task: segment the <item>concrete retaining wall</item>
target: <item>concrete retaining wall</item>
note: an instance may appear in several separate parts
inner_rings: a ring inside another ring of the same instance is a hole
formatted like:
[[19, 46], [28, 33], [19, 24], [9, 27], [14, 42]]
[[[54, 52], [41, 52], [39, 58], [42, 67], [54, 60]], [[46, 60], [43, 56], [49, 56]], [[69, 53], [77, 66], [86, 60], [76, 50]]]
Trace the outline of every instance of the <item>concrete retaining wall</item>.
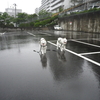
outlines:
[[100, 33], [100, 11], [96, 12], [93, 12], [84, 14], [80, 14], [67, 17], [61, 18], [60, 17], [58, 22], [61, 27], [65, 30], [77, 31], [90, 32], [95, 32]]

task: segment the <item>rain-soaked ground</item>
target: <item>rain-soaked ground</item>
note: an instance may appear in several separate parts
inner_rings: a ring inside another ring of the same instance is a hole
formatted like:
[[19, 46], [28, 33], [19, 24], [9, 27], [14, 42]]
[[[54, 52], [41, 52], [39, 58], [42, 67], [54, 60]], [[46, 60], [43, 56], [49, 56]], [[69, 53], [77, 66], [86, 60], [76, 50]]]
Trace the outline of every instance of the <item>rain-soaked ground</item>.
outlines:
[[[14, 31], [16, 32], [5, 32], [5, 34], [0, 33], [0, 100], [100, 100], [100, 34], [84, 33], [80, 32], [62, 31], [34, 31], [20, 32]], [[68, 40], [68, 44], [67, 42], [65, 53], [61, 53], [56, 51], [56, 47], [55, 45], [58, 37], [66, 37]], [[47, 48], [47, 52], [45, 56], [40, 55], [39, 50], [39, 41], [41, 37], [43, 37], [48, 41]]]

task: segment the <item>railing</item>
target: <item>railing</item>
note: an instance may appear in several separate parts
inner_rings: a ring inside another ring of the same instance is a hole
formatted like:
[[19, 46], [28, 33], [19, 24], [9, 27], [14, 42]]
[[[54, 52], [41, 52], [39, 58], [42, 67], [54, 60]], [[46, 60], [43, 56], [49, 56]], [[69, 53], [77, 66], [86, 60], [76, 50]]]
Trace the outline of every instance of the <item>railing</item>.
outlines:
[[69, 17], [77, 15], [79, 16], [80, 15], [93, 13], [98, 12], [100, 13], [100, 7], [99, 9], [95, 10], [97, 9], [92, 10], [94, 9], [89, 10], [85, 10], [81, 12], [70, 12], [70, 14], [67, 14], [67, 12], [61, 13], [58, 15], [58, 19], [59, 18]]
[[63, 3], [60, 3], [51, 8], [51, 11], [63, 5], [61, 4]]
[[61, 1], [62, 3], [62, 0], [58, 0], [54, 2], [50, 5], [53, 6], [60, 2]]

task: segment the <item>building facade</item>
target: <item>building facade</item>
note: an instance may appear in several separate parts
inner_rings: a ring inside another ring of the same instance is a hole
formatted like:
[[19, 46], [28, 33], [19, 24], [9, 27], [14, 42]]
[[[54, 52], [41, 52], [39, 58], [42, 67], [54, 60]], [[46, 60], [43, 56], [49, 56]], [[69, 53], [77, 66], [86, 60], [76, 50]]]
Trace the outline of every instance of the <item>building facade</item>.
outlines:
[[[85, 6], [80, 8], [85, 9], [87, 6], [87, 8], [92, 5], [98, 5], [99, 4], [100, 0], [41, 0], [41, 6], [35, 10], [35, 12], [38, 16], [38, 14], [41, 10], [45, 10], [49, 12], [56, 13], [60, 11], [61, 9], [65, 10], [63, 9], [67, 9], [71, 7], [75, 6], [79, 4], [86, 3], [86, 5], [83, 5]], [[98, 4], [97, 3], [98, 1]]]
[[35, 10], [35, 14], [37, 14], [38, 16], [39, 12], [39, 8], [36, 8]]
[[48, 11], [49, 12], [55, 13], [59, 11], [59, 8], [64, 7], [64, 1], [66, 0], [42, 0], [41, 6], [39, 7], [39, 11], [44, 10]]
[[[41, 5], [39, 8], [39, 11], [43, 10], [47, 10], [46, 11], [54, 13], [59, 12], [60, 9], [66, 9], [72, 6], [73, 6], [74, 1], [73, 3], [72, 1], [74, 0], [42, 0]], [[83, 1], [85, 2], [85, 0], [78, 0], [77, 1], [77, 3], [75, 4], [83, 3]]]
[[15, 15], [19, 14], [17, 13], [22, 13], [22, 10], [20, 9], [8, 8], [7, 9], [6, 7], [5, 12], [9, 14], [8, 15], [15, 17], [17, 17]]

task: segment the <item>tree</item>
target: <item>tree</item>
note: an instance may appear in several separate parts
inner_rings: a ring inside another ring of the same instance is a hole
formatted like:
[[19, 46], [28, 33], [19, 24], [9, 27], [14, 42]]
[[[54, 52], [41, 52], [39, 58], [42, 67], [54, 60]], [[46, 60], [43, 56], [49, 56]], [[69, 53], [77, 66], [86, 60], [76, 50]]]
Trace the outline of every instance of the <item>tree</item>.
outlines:
[[49, 17], [51, 17], [51, 12], [47, 12], [46, 10], [41, 10], [38, 15], [39, 15], [39, 19], [45, 19]]
[[10, 16], [5, 12], [1, 14], [0, 15], [0, 25], [3, 29], [4, 28], [7, 26], [5, 25], [10, 23], [10, 22], [9, 18], [10, 20]]
[[25, 13], [18, 13], [17, 18], [15, 20], [16, 23], [19, 24], [23, 22], [26, 22], [27, 20], [27, 16], [29, 15]]
[[39, 13], [39, 15], [45, 15], [50, 13], [45, 10], [41, 10]]
[[31, 14], [27, 16], [27, 19], [29, 22], [34, 21], [32, 20], [38, 16], [35, 14]]
[[21, 30], [25, 28], [25, 23], [21, 23], [19, 26], [19, 27]]

